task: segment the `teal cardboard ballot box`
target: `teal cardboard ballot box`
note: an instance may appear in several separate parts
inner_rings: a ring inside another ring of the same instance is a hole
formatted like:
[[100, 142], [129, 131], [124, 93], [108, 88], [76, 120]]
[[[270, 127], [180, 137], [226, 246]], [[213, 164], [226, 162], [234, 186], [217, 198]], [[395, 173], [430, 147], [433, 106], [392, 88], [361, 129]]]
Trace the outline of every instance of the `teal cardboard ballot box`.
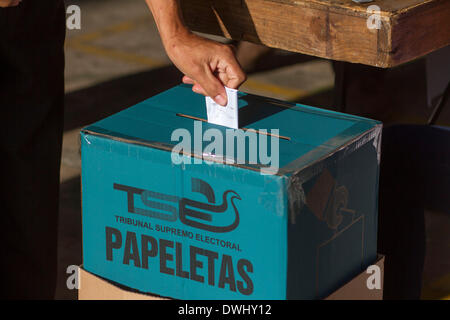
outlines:
[[323, 298], [357, 275], [376, 260], [378, 182], [380, 154], [381, 122], [247, 94], [239, 92], [239, 131], [207, 123], [204, 97], [193, 93], [190, 86], [180, 85], [87, 127], [81, 131], [83, 264], [87, 271], [139, 291], [177, 299], [310, 299]]

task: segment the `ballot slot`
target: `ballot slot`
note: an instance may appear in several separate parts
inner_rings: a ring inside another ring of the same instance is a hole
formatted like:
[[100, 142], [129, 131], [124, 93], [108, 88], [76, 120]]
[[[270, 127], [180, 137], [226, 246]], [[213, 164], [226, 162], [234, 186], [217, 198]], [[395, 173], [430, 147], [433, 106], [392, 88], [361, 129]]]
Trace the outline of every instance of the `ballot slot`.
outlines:
[[[254, 132], [258, 134], [276, 137], [284, 140], [291, 141], [291, 138], [286, 136], [279, 135], [267, 132], [260, 131], [255, 129], [247, 128], [243, 127], [238, 129], [251, 132]], [[208, 123], [208, 120], [193, 116], [180, 113], [176, 113], [176, 116], [182, 117], [190, 119], [204, 122]]]

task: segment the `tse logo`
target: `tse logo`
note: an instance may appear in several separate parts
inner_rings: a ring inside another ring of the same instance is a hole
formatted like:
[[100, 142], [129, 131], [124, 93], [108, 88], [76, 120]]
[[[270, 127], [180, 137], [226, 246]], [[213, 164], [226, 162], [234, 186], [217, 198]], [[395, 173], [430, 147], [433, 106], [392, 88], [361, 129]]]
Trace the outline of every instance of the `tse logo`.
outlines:
[[[128, 212], [142, 215], [158, 219], [174, 222], [179, 218], [182, 223], [188, 226], [212, 232], [219, 233], [229, 232], [237, 228], [239, 224], [239, 213], [234, 201], [236, 199], [241, 200], [241, 198], [234, 190], [227, 190], [222, 194], [222, 204], [216, 204], [215, 194], [211, 186], [206, 182], [200, 179], [191, 178], [191, 188], [192, 192], [200, 193], [206, 197], [207, 202], [201, 202], [182, 197], [182, 198], [175, 196], [114, 183], [113, 188], [120, 191], [125, 191], [127, 194]], [[135, 203], [135, 195], [139, 195], [142, 203], [146, 208], [137, 207]], [[225, 225], [219, 225], [212, 220], [228, 220], [233, 216], [235, 217]], [[233, 209], [227, 210], [230, 202]], [[220, 215], [219, 219], [212, 218]], [[227, 212], [233, 212], [228, 215]]]

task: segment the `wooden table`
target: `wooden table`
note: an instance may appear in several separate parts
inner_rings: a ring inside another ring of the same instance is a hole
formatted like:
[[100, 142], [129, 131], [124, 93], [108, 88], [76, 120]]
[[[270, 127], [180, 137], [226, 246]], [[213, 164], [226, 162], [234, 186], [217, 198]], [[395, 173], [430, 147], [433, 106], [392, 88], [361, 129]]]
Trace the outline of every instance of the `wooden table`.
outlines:
[[[376, 0], [362, 5], [349, 0], [180, 0], [185, 20], [189, 27], [195, 31], [224, 36], [236, 40], [244, 40], [286, 50], [329, 59], [357, 63], [386, 68], [395, 66], [415, 59], [450, 44], [450, 0]], [[371, 29], [367, 28], [367, 19], [375, 12], [367, 12], [367, 8], [372, 5], [377, 5], [380, 9], [379, 13], [380, 29]]]

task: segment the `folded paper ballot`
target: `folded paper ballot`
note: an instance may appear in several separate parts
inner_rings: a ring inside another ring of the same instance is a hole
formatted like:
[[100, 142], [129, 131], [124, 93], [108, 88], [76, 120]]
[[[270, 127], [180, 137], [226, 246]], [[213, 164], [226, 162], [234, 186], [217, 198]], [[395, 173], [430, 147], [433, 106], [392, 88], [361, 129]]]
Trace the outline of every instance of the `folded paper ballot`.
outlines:
[[218, 104], [210, 97], [205, 98], [206, 102], [207, 114], [208, 122], [211, 123], [228, 127], [238, 129], [238, 105], [237, 90], [225, 87], [227, 95], [228, 102], [226, 106], [222, 106]]

